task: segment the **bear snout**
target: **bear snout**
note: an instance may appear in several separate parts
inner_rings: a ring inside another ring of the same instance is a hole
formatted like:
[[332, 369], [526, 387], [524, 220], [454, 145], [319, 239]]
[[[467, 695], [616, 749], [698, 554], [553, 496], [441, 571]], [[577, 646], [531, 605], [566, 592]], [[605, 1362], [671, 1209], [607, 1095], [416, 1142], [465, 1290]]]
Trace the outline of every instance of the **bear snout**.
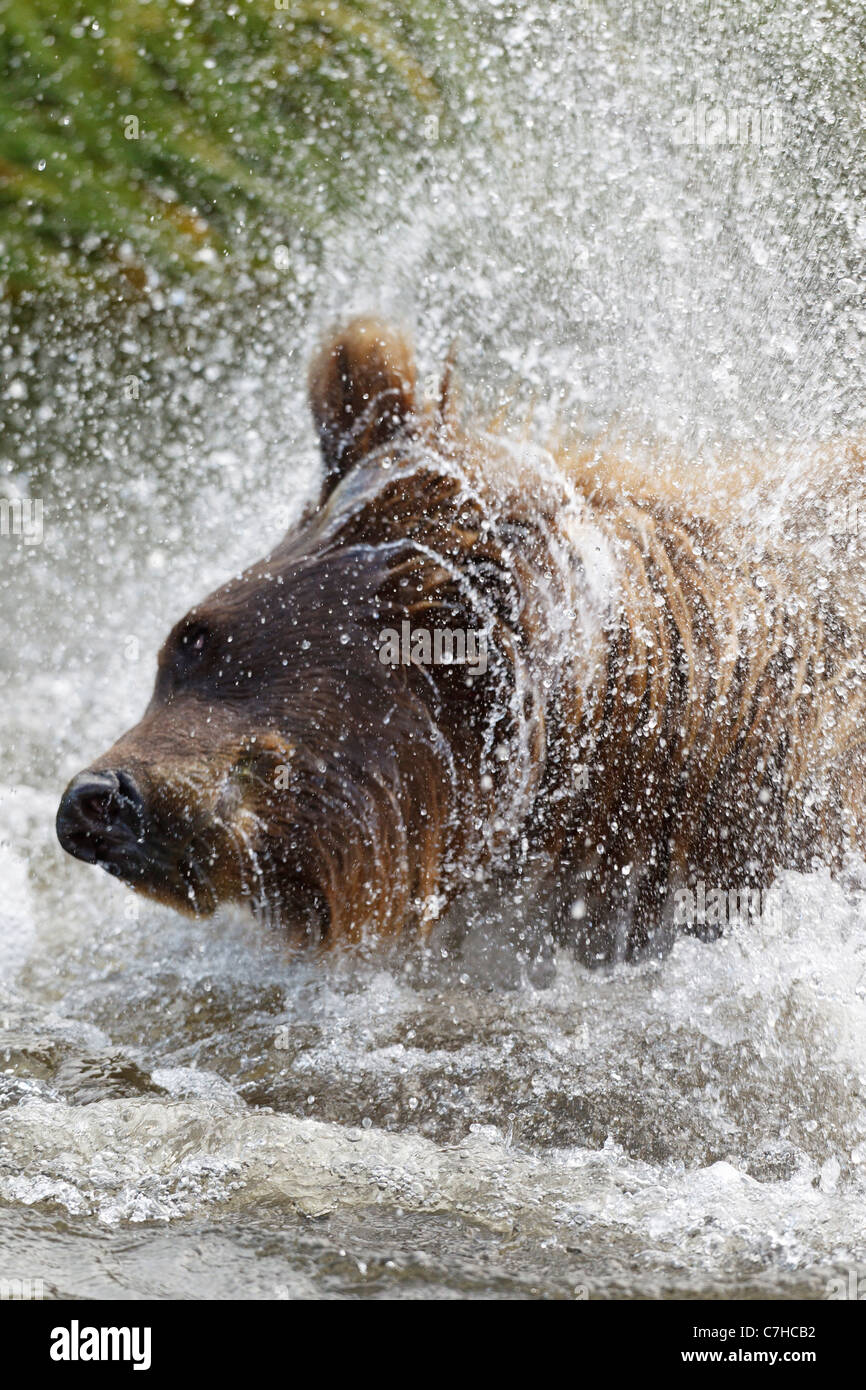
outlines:
[[96, 863], [117, 876], [127, 878], [139, 876], [144, 866], [145, 814], [144, 798], [134, 776], [126, 770], [95, 770], [87, 769], [73, 778], [62, 797], [56, 819], [56, 832], [61, 845], [70, 855], [89, 863]]

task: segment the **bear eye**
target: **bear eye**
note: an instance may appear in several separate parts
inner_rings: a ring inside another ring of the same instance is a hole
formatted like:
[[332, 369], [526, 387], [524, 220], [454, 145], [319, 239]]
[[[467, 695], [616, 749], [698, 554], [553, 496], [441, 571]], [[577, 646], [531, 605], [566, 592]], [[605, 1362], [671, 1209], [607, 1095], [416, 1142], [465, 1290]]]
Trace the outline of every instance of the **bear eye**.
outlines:
[[210, 629], [204, 624], [194, 624], [181, 634], [175, 660], [183, 668], [199, 663], [212, 644], [213, 635]]

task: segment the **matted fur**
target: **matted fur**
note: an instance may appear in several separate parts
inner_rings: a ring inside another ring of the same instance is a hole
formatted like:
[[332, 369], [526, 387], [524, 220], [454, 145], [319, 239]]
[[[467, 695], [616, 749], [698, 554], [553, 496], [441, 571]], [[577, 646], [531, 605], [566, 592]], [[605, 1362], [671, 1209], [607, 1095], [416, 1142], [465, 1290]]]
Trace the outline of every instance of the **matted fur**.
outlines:
[[[174, 629], [163, 650], [155, 694], [143, 721], [93, 766], [128, 769], [146, 793], [153, 868], [133, 879], [140, 890], [204, 914], [226, 898], [243, 898], [299, 936], [351, 941], [429, 926], [467, 887], [485, 879], [537, 888], [537, 909], [554, 933], [568, 935], [588, 961], [634, 957], [669, 941], [672, 893], [699, 880], [722, 886], [766, 886], [779, 866], [838, 860], [848, 846], [863, 847], [864, 718], [862, 565], [850, 548], [821, 536], [821, 498], [863, 476], [864, 450], [855, 442], [814, 454], [823, 482], [806, 486], [818, 519], [809, 534], [755, 522], [755, 508], [770, 506], [761, 459], [728, 470], [736, 485], [700, 489], [685, 463], [670, 456], [628, 460], [615, 444], [549, 448], [461, 425], [446, 399], [426, 407], [416, 402], [414, 361], [404, 339], [378, 321], [360, 320], [325, 344], [311, 371], [311, 401], [326, 464], [321, 501], [262, 563], [208, 597]], [[414, 626], [473, 629], [487, 635], [488, 669], [381, 664], [377, 636], [406, 620]], [[800, 494], [790, 510], [802, 519], [808, 511]]]

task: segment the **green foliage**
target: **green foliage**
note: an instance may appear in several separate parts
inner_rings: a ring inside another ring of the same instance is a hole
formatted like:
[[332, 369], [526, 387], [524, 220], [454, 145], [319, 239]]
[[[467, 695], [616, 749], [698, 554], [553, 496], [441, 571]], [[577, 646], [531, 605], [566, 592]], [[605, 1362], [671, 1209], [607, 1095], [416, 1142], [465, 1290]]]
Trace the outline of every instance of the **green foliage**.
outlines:
[[7, 292], [98, 283], [136, 287], [155, 275], [163, 279], [194, 272], [205, 278], [255, 262], [297, 229], [316, 227], [327, 212], [358, 191], [371, 158], [381, 157], [383, 146], [417, 139], [425, 117], [438, 111], [443, 91], [437, 55], [445, 42], [441, 13], [425, 3], [391, 5], [384, 0], [239, 0], [222, 6], [214, 0], [63, 0], [0, 0], [0, 282]]

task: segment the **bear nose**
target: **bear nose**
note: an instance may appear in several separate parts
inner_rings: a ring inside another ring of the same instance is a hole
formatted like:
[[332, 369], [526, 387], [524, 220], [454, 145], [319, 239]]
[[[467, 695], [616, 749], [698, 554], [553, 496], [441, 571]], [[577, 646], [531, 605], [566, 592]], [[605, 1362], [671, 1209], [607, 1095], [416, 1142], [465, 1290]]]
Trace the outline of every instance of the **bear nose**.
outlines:
[[114, 867], [119, 868], [124, 859], [135, 853], [142, 840], [144, 825], [144, 800], [134, 778], [128, 771], [84, 771], [74, 778], [63, 795], [56, 818], [56, 830], [61, 845], [70, 854], [89, 863], [100, 863], [110, 870]]

